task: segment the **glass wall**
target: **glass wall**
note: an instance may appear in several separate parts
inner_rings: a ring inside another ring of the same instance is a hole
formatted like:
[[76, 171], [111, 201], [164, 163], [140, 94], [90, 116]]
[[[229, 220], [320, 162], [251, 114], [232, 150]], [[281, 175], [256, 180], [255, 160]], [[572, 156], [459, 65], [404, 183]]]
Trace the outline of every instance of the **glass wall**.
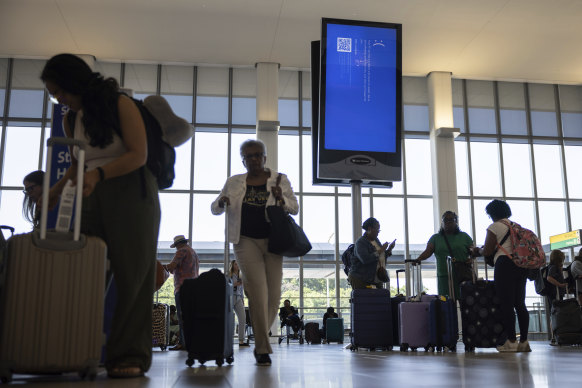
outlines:
[[[506, 198], [514, 213], [514, 220], [538, 233], [544, 244], [549, 244], [549, 236], [582, 227], [582, 186], [576, 172], [582, 161], [582, 88], [578, 86], [551, 85], [454, 79], [452, 83], [454, 124], [462, 131], [455, 144], [460, 226], [480, 245], [484, 243], [485, 230], [490, 221], [484, 213], [484, 206], [493, 198]], [[224, 218], [211, 215], [209, 208], [228, 176], [244, 172], [239, 153], [240, 142], [255, 136], [256, 110], [256, 71], [253, 67], [241, 68], [111, 63], [97, 61], [95, 70], [116, 78], [139, 99], [153, 93], [163, 95], [177, 114], [192, 122], [196, 130], [193, 139], [177, 148], [176, 179], [172, 187], [161, 192], [162, 217], [159, 240], [159, 257], [165, 262], [174, 255], [169, 247], [174, 235], [184, 234], [190, 237], [206, 268], [223, 268]], [[352, 222], [350, 189], [345, 187], [314, 186], [312, 182], [310, 73], [281, 69], [279, 73], [279, 119], [281, 123], [278, 152], [279, 169], [288, 175], [300, 202], [300, 213], [296, 218], [312, 241], [314, 250], [303, 258], [285, 258], [283, 296], [290, 299], [311, 320], [319, 320], [328, 304], [349, 314], [349, 289], [339, 256], [352, 241]], [[403, 182], [394, 182], [393, 188], [363, 188], [363, 219], [374, 215], [382, 224], [381, 240], [397, 241], [389, 268], [392, 279], [404, 258], [418, 256], [434, 232], [427, 88], [425, 77], [403, 77]], [[0, 59], [0, 122], [1, 126], [0, 165], [0, 223], [14, 226], [18, 232], [28, 232], [31, 227], [22, 216], [22, 177], [30, 172], [44, 167], [44, 144], [50, 133], [51, 104], [39, 78], [44, 61]], [[425, 288], [435, 292], [434, 267], [430, 259], [426, 267]]]

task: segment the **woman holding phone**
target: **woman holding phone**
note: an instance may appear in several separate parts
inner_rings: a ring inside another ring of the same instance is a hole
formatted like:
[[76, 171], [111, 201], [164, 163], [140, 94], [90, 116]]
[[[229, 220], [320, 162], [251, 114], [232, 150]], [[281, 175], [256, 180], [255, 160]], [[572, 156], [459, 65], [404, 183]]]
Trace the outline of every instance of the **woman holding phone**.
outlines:
[[378, 238], [380, 230], [380, 222], [376, 219], [372, 217], [366, 220], [361, 227], [366, 231], [356, 242], [348, 279], [353, 289], [361, 289], [371, 287], [382, 288], [383, 284], [388, 281], [387, 276], [383, 279], [378, 275], [385, 273], [386, 258], [392, 255], [392, 251], [395, 245], [395, 239], [390, 245], [386, 241], [383, 245]]

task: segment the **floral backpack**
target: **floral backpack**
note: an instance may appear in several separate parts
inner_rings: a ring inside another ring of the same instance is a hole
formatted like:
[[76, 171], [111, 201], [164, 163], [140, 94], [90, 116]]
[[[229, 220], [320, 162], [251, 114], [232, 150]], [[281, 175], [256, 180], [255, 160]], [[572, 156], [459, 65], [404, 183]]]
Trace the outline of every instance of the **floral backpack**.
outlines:
[[528, 229], [521, 227], [518, 223], [505, 221], [500, 221], [509, 228], [512, 251], [510, 255], [501, 245], [500, 248], [507, 256], [511, 258], [516, 266], [531, 269], [538, 269], [545, 265], [546, 257], [539, 239], [534, 232]]

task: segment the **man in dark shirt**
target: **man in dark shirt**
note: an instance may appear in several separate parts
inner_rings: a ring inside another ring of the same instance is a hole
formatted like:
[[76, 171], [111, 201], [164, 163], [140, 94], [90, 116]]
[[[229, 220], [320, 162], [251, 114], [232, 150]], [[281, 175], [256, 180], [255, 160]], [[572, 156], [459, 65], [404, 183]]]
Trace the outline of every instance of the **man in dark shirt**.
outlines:
[[291, 305], [290, 300], [284, 300], [284, 306], [280, 308], [279, 316], [281, 321], [281, 327], [288, 325], [293, 329], [294, 333], [294, 338], [297, 338], [297, 334], [300, 329], [302, 324], [296, 308]]

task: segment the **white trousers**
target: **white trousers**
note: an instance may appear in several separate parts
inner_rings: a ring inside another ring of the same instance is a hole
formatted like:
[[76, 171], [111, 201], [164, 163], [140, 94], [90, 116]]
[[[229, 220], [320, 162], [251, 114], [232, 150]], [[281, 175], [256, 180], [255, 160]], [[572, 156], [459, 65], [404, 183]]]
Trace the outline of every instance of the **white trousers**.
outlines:
[[238, 337], [239, 343], [245, 343], [245, 333], [246, 319], [244, 305], [244, 301], [242, 297], [235, 295], [234, 300], [234, 310], [237, 317], [238, 323]]
[[248, 298], [250, 315], [255, 339], [255, 349], [257, 354], [273, 353], [269, 340], [269, 331], [272, 323], [277, 315], [280, 302], [282, 277], [283, 257], [267, 251], [268, 239], [257, 239], [241, 236], [238, 244], [234, 244], [234, 250], [241, 272], [244, 288]]

